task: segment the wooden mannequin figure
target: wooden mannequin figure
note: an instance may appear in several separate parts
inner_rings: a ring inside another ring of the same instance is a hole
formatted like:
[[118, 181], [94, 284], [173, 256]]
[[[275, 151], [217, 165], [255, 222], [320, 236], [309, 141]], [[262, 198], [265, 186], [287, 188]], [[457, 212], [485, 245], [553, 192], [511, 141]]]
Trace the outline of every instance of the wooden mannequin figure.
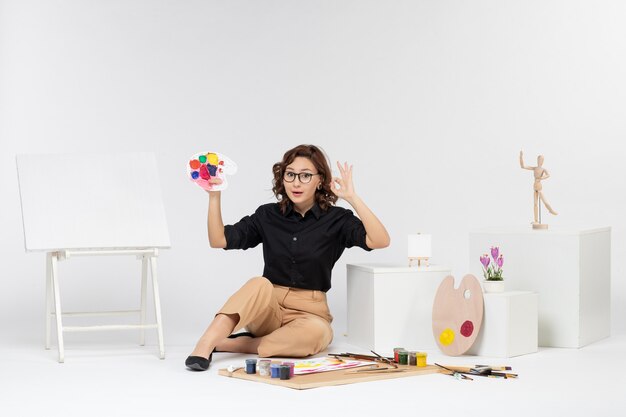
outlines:
[[546, 200], [543, 194], [541, 181], [550, 177], [548, 171], [543, 166], [544, 158], [541, 154], [537, 158], [537, 166], [525, 166], [523, 160], [523, 151], [520, 151], [520, 165], [522, 169], [532, 170], [534, 174], [534, 183], [533, 187], [534, 191], [534, 221], [530, 224], [532, 224], [533, 229], [547, 229], [549, 225], [541, 223], [540, 208], [540, 203], [543, 203], [549, 212], [554, 215], [559, 214], [552, 209], [552, 208]]

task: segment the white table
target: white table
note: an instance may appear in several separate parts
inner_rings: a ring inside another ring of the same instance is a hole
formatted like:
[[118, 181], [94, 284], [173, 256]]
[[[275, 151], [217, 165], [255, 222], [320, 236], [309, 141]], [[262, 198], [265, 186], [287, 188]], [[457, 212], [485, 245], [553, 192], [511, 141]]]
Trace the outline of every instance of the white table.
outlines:
[[507, 358], [537, 352], [538, 348], [538, 294], [528, 291], [508, 291], [500, 293], [483, 293], [484, 311], [482, 326], [478, 336], [475, 342], [467, 353], [482, 356]]
[[409, 350], [425, 350], [437, 348], [432, 329], [432, 308], [435, 295], [442, 280], [452, 273], [450, 269], [442, 266], [412, 267], [390, 264], [348, 264], [347, 268], [348, 320], [348, 342], [367, 350], [372, 349], [382, 355], [391, 355], [394, 347], [403, 347]]
[[504, 268], [505, 288], [509, 290], [526, 290], [539, 293], [539, 346], [579, 348], [610, 335], [610, 270], [611, 232], [610, 228], [532, 230], [529, 225], [528, 229], [500, 229], [470, 232], [470, 271], [478, 276], [482, 276], [479, 259], [480, 255], [488, 252], [491, 246], [499, 246], [505, 260]]

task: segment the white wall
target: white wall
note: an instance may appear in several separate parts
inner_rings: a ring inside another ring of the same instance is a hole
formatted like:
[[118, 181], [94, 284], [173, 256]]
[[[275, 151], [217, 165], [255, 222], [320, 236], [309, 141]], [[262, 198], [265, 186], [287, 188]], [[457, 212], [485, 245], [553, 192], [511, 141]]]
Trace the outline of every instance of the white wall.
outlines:
[[[625, 274], [621, 256], [626, 248], [624, 139], [626, 135], [626, 2], [616, 1], [48, 1], [0, 1], [0, 251], [1, 261], [0, 322], [4, 341], [19, 338], [43, 342], [44, 255], [24, 253], [19, 196], [14, 160], [16, 153], [147, 150], [156, 152], [173, 247], [160, 258], [163, 313], [168, 344], [192, 344], [227, 296], [249, 277], [262, 273], [261, 249], [226, 252], [207, 248], [205, 232], [206, 195], [186, 180], [183, 167], [190, 154], [215, 149], [233, 158], [241, 168], [223, 198], [224, 221], [233, 222], [271, 199], [270, 169], [286, 149], [300, 143], [320, 144], [333, 159], [354, 162], [356, 189], [387, 226], [392, 237], [392, 247], [369, 254], [357, 249], [347, 251], [334, 270], [334, 285], [329, 295], [337, 335], [346, 331], [345, 263], [387, 261], [404, 263], [407, 234], [418, 230], [433, 233], [434, 263], [449, 265], [458, 277], [469, 269], [468, 231], [480, 227], [529, 224], [532, 214], [531, 174], [518, 168], [518, 150], [524, 148], [529, 163], [542, 152], [552, 176], [545, 184], [545, 193], [560, 216], [546, 220], [553, 226], [612, 226], [613, 333], [626, 331]], [[83, 259], [61, 264], [63, 301], [70, 310], [104, 306], [131, 308], [138, 297], [138, 282], [127, 271], [133, 260], [97, 260], [92, 264]]]

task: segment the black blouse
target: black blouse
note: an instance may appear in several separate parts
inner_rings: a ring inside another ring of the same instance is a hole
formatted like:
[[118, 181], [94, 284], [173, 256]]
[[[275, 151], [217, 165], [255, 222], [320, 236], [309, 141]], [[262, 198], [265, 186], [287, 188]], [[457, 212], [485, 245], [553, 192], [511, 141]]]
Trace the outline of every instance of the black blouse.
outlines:
[[366, 246], [366, 233], [363, 223], [349, 210], [333, 205], [325, 212], [316, 203], [303, 217], [290, 207], [284, 215], [276, 202], [260, 206], [251, 216], [246, 216], [233, 225], [226, 225], [224, 230], [227, 243], [226, 249], [249, 249], [263, 242], [264, 267], [263, 276], [269, 279], [272, 283], [283, 286], [325, 291], [331, 289], [331, 270], [345, 249], [354, 246], [358, 246], [366, 250], [372, 250]]

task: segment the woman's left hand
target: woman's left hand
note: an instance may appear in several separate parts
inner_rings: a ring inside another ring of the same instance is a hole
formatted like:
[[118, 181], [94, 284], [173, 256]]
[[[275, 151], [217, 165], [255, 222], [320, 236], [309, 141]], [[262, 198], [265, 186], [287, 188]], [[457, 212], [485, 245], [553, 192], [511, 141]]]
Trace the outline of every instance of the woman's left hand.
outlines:
[[338, 161], [337, 163], [341, 176], [342, 177], [333, 177], [331, 187], [331, 189], [335, 195], [349, 202], [356, 195], [354, 189], [352, 178], [352, 171], [353, 165], [348, 165], [346, 161], [342, 166]]

